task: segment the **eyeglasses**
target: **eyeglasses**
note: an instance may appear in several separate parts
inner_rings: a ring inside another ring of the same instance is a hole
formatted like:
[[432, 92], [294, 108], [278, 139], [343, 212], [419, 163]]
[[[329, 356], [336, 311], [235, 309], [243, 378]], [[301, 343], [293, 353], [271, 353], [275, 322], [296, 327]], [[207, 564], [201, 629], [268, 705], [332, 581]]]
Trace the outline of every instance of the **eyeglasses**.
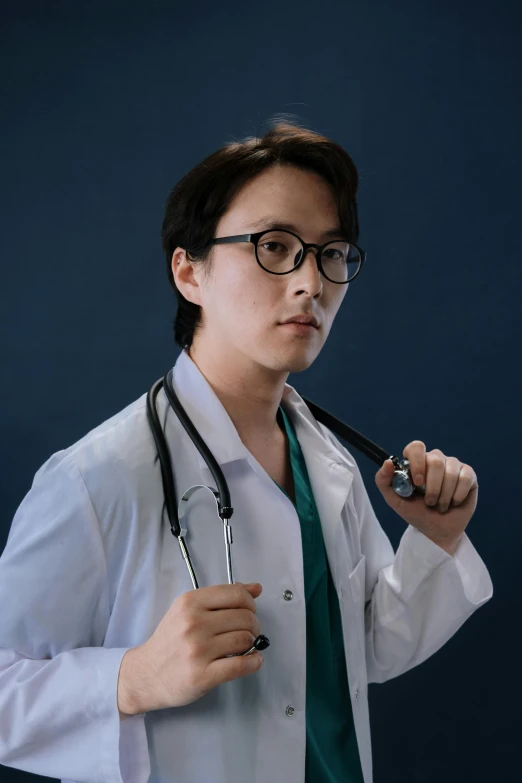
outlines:
[[313, 248], [317, 249], [316, 258], [318, 268], [325, 278], [336, 284], [345, 284], [353, 280], [361, 269], [366, 257], [366, 252], [356, 245], [342, 240], [332, 240], [322, 245], [306, 243], [296, 234], [290, 231], [276, 228], [254, 233], [216, 238], [212, 240], [211, 244], [250, 242], [254, 244], [257, 263], [265, 270], [272, 274], [283, 275], [295, 271], [302, 263], [309, 249]]

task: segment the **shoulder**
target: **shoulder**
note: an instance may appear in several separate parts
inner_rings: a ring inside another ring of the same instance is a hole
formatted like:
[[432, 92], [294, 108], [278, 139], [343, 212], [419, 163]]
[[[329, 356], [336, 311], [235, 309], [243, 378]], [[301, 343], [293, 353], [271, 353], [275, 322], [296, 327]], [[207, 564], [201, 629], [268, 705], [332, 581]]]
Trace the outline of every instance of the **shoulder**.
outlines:
[[95, 481], [109, 480], [118, 481], [126, 474], [136, 474], [140, 468], [154, 460], [155, 453], [153, 439], [149, 428], [146, 411], [146, 392], [137, 399], [109, 418], [98, 425], [68, 447], [54, 453], [44, 462], [35, 475], [35, 483], [44, 481], [52, 476], [80, 476], [86, 484]]

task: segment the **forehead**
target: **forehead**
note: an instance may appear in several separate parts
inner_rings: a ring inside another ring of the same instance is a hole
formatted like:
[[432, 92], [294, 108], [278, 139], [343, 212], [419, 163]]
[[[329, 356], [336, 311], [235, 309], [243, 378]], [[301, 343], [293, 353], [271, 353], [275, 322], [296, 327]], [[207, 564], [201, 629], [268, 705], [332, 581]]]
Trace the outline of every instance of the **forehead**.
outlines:
[[334, 193], [331, 187], [319, 174], [286, 165], [271, 167], [247, 182], [235, 195], [222, 219], [223, 223], [258, 223], [265, 215], [271, 218], [278, 218], [282, 221], [311, 225], [336, 224], [338, 211]]

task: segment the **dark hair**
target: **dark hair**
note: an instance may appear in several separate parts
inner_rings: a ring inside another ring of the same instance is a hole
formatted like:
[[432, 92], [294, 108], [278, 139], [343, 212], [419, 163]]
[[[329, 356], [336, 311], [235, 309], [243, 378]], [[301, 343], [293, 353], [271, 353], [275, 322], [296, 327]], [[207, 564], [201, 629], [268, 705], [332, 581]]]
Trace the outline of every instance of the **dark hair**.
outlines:
[[167, 200], [162, 228], [162, 246], [166, 256], [168, 278], [177, 296], [178, 305], [174, 323], [175, 342], [182, 348], [191, 345], [195, 331], [201, 324], [201, 307], [185, 299], [175, 284], [171, 268], [173, 251], [178, 247], [183, 247], [192, 260], [205, 263], [204, 274], [210, 271], [211, 244], [217, 225], [237, 191], [248, 181], [264, 170], [276, 165], [290, 165], [318, 173], [332, 186], [338, 209], [340, 225], [350, 241], [356, 244], [359, 232], [356, 194], [358, 185], [357, 170], [349, 154], [337, 143], [320, 134], [290, 122], [278, 120], [261, 138], [249, 136], [240, 141], [231, 142], [212, 153], [193, 168], [175, 185]]

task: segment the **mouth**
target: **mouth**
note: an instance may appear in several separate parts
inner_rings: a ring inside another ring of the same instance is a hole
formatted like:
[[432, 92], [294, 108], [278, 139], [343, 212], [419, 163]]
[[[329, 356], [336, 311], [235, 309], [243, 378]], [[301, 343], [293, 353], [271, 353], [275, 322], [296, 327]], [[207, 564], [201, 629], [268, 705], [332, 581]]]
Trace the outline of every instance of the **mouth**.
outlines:
[[283, 323], [279, 325], [298, 334], [306, 335], [310, 335], [318, 331], [318, 327], [315, 326], [311, 323], [302, 323], [294, 321]]

